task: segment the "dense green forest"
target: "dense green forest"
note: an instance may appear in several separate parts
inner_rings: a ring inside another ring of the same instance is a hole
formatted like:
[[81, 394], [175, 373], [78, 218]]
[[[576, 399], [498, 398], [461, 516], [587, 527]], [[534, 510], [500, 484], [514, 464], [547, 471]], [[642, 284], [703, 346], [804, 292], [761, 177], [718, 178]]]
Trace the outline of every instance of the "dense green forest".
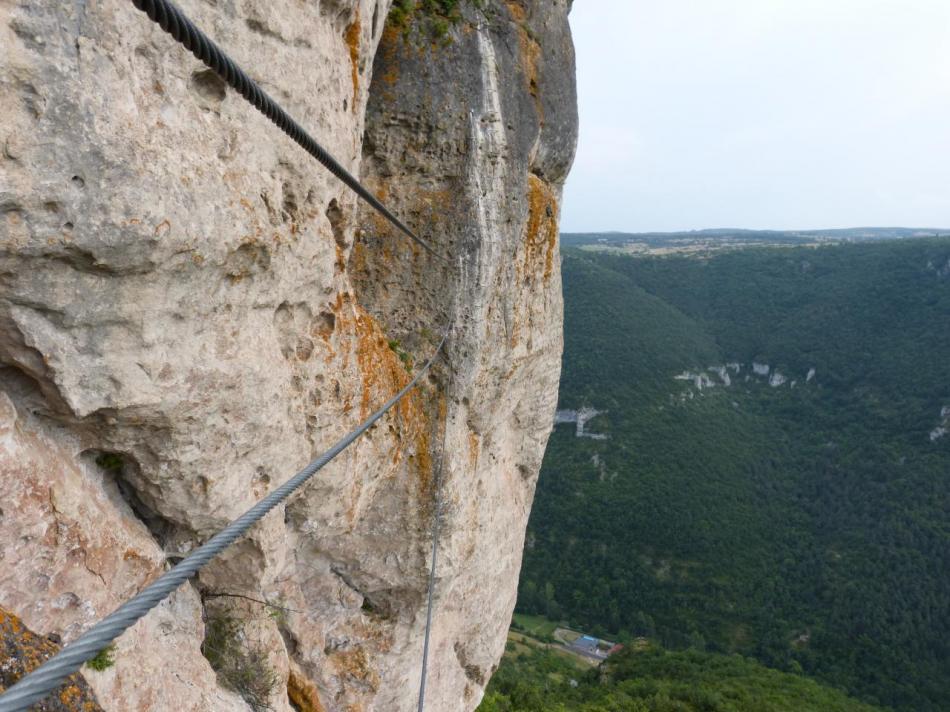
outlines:
[[645, 650], [628, 649], [612, 657], [599, 669], [573, 663], [562, 655], [536, 646], [510, 643], [503, 664], [492, 680], [478, 712], [874, 712], [881, 709], [852, 700], [841, 692], [799, 675], [771, 670], [753, 660], [737, 655], [712, 654], [697, 651], [673, 652], [651, 647]]
[[934, 238], [800, 248], [758, 248], [719, 253], [712, 257], [632, 257], [567, 249], [564, 254], [565, 344], [560, 407], [604, 409], [586, 428], [609, 436], [605, 441], [575, 437], [572, 425], [559, 425], [551, 436], [529, 525], [518, 608], [620, 640], [642, 635], [667, 649], [747, 655], [776, 670], [801, 672], [868, 702], [918, 712], [950, 710], [950, 436], [936, 437], [950, 407], [950, 239]]

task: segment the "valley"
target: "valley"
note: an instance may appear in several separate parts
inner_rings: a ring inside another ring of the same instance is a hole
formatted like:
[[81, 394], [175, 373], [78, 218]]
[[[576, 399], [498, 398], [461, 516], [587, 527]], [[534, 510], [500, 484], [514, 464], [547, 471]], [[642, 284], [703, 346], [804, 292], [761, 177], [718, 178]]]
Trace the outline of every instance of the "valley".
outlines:
[[[950, 239], [918, 238], [810, 246], [748, 247], [704, 255], [631, 256], [604, 251], [564, 249], [565, 345], [559, 408], [576, 413], [595, 411], [578, 430], [576, 417], [556, 426], [546, 454], [526, 541], [517, 609], [622, 643], [643, 639], [659, 659], [687, 655], [755, 661], [762, 675], [790, 674], [844, 693], [853, 704], [925, 712], [950, 710], [950, 438], [946, 438], [950, 377], [950, 277], [937, 268], [950, 260]], [[488, 690], [502, 693], [506, 667], [516, 664], [524, 681], [527, 661], [508, 657]], [[747, 709], [712, 705], [668, 709]], [[636, 668], [636, 648], [623, 653]], [[806, 709], [782, 705], [749, 709]]]

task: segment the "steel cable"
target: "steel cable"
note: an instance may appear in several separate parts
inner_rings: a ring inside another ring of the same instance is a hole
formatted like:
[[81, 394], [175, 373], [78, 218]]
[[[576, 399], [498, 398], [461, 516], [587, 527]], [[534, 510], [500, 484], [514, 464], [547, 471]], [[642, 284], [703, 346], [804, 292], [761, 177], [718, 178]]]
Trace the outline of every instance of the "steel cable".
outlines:
[[52, 691], [68, 677], [156, 606], [218, 554], [235, 541], [274, 507], [294, 492], [374, 424], [412, 389], [428, 370], [441, 352], [452, 325], [446, 329], [435, 352], [409, 383], [359, 426], [338, 441], [289, 480], [257, 503], [241, 516], [140, 592], [32, 672], [25, 676], [0, 695], [0, 712], [18, 712], [26, 709]]
[[[435, 578], [443, 503], [442, 493], [445, 450], [445, 438], [447, 426], [447, 420], [444, 416], [438, 419], [442, 421], [441, 445], [437, 468], [435, 472], [434, 503], [434, 515], [432, 527], [431, 561], [428, 575], [426, 621], [424, 636], [423, 655], [421, 667], [419, 692], [417, 712], [424, 712], [429, 652], [434, 606]], [[461, 293], [461, 285], [460, 281], [453, 296], [452, 307], [452, 314], [457, 313], [458, 300]], [[463, 275], [463, 265], [462, 258], [458, 257], [458, 275], [461, 280]]]
[[420, 688], [418, 700], [418, 712], [424, 712], [424, 707], [428, 661], [430, 644], [430, 637], [434, 604], [435, 578], [438, 548], [439, 535], [442, 511], [442, 489], [443, 469], [445, 453], [445, 433], [443, 424], [442, 443], [435, 481], [435, 511], [432, 529], [431, 561], [428, 579], [426, 625], [424, 635], [423, 657], [421, 669]]
[[[444, 347], [451, 325], [431, 357], [410, 382], [358, 427], [343, 437], [328, 450], [140, 592], [36, 669], [0, 695], [0, 712], [19, 712], [40, 700], [157, 605], [237, 539], [278, 504], [288, 497], [364, 433], [409, 392], [429, 369]], [[134, 5], [190, 51], [305, 150], [399, 230], [436, 258], [447, 261], [406, 226], [321, 146], [222, 50], [200, 30], [172, 3], [165, 0], [132, 0]], [[433, 603], [434, 582], [441, 503], [441, 472], [444, 444], [436, 481], [436, 514], [433, 530], [432, 564], [429, 574], [428, 603], [422, 678], [419, 703], [421, 711], [423, 703]]]
[[174, 4], [168, 0], [132, 0], [134, 5], [206, 65], [306, 151], [400, 231], [437, 259], [447, 262], [446, 258], [439, 254], [411, 230], [337, 161], [227, 55], [223, 50], [206, 35]]

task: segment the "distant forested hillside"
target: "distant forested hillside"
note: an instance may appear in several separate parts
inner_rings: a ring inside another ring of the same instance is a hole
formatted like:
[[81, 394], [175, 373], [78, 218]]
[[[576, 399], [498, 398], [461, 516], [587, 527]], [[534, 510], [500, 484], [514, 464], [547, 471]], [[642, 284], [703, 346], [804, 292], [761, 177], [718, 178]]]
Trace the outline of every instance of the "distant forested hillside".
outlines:
[[561, 237], [562, 245], [568, 247], [599, 244], [620, 245], [631, 241], [659, 245], [692, 241], [709, 241], [724, 240], [736, 243], [761, 243], [802, 244], [823, 241], [855, 241], [946, 236], [950, 230], [939, 228], [890, 228], [871, 227], [863, 228], [812, 230], [757, 230], [722, 228], [676, 232], [625, 233], [621, 232], [591, 233], [564, 233]]
[[581, 669], [557, 653], [522, 644], [511, 644], [501, 668], [492, 679], [478, 712], [875, 712], [880, 709], [849, 698], [841, 692], [800, 675], [771, 670], [751, 659], [696, 651], [672, 652], [651, 647], [644, 650], [628, 649], [614, 656], [599, 669]]
[[560, 407], [606, 410], [586, 426], [608, 439], [577, 438], [570, 424], [556, 427], [545, 460], [529, 526], [518, 608], [622, 640], [642, 635], [668, 648], [744, 654], [778, 670], [801, 671], [867, 701], [915, 712], [950, 710], [950, 433], [950, 343], [950, 239], [936, 238], [801, 248], [743, 249], [707, 258], [623, 256], [564, 250], [565, 343]]

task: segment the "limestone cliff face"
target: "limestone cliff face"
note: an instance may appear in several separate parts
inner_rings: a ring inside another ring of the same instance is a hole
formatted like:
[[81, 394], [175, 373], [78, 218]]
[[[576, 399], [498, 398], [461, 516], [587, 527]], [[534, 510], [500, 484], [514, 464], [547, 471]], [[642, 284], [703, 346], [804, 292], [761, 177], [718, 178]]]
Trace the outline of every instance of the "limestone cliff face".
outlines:
[[267, 703], [275, 710], [411, 710], [419, 678], [435, 476], [442, 463], [444, 506], [428, 699], [430, 710], [472, 710], [501, 653], [516, 588], [524, 530], [555, 401], [562, 342], [557, 224], [560, 189], [573, 155], [576, 121], [567, 0], [529, 0], [466, 6], [445, 39], [387, 25], [386, 0], [183, 2], [181, 6], [332, 152], [448, 258], [446, 263], [428, 256], [357, 205], [350, 193], [124, 0], [41, 4], [4, 0], [0, 10], [0, 264], [0, 604], [38, 633], [68, 641], [346, 432], [408, 379], [406, 364], [425, 360], [447, 324], [452, 324], [445, 356], [423, 387], [236, 546], [119, 640], [114, 667], [84, 675], [106, 710], [233, 710], [249, 705], [219, 680], [199, 647], [215, 621], [237, 621], [242, 648], [263, 651], [277, 679]]

